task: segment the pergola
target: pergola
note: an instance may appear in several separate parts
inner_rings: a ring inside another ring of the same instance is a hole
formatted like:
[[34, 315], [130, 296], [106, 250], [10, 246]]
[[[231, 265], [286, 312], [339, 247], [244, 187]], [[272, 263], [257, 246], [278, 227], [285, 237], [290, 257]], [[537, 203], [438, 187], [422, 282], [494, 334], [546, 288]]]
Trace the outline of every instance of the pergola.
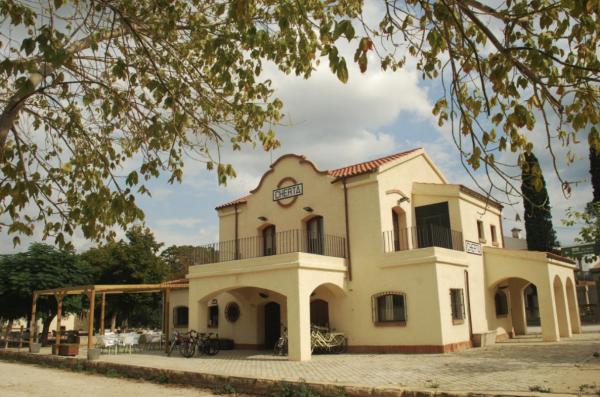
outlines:
[[87, 345], [88, 349], [92, 349], [94, 345], [94, 322], [96, 295], [100, 294], [101, 300], [100, 311], [100, 335], [104, 334], [105, 309], [106, 305], [106, 295], [130, 293], [154, 293], [161, 292], [163, 301], [163, 331], [168, 341], [169, 335], [169, 328], [170, 314], [169, 310], [170, 302], [170, 291], [174, 289], [181, 289], [188, 288], [188, 284], [187, 280], [183, 279], [156, 284], [134, 284], [112, 285], [92, 285], [58, 288], [34, 291], [33, 296], [29, 338], [30, 347], [34, 341], [34, 334], [36, 315], [36, 309], [37, 299], [41, 296], [54, 296], [57, 302], [57, 317], [56, 346], [60, 346], [61, 334], [61, 328], [62, 308], [63, 298], [68, 295], [87, 295], [89, 302], [88, 325], [88, 340]]

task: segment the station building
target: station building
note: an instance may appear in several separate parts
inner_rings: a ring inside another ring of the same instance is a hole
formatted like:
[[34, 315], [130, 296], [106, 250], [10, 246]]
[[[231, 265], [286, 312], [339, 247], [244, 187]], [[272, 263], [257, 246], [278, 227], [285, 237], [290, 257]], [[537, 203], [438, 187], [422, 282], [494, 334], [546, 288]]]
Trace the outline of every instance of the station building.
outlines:
[[349, 352], [447, 352], [471, 347], [474, 341], [498, 340], [527, 332], [525, 289], [535, 285], [543, 339], [552, 342], [580, 332], [573, 261], [550, 253], [506, 249], [503, 239], [501, 205], [464, 186], [450, 183], [422, 148], [404, 152], [334, 170], [322, 170], [303, 156], [292, 154], [282, 156], [273, 163], [250, 194], [216, 208], [219, 219], [219, 242], [197, 248], [195, 265], [188, 269], [189, 290], [176, 298], [174, 326], [219, 333], [220, 337], [233, 339], [237, 348], [269, 348], [276, 342], [284, 326], [288, 329], [290, 360], [307, 360], [311, 358], [310, 324], [325, 326], [347, 335]]

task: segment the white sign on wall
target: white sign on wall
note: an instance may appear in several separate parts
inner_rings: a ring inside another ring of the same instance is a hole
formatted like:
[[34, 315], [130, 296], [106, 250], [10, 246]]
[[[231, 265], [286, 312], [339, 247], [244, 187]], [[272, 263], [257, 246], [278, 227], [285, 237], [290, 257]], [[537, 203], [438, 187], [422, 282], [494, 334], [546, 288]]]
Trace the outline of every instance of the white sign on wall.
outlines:
[[282, 200], [293, 197], [303, 195], [303, 183], [293, 185], [279, 188], [273, 191], [273, 201], [277, 201]]
[[481, 244], [474, 242], [466, 240], [465, 241], [465, 252], [472, 254], [478, 255], [482, 255], [482, 249]]

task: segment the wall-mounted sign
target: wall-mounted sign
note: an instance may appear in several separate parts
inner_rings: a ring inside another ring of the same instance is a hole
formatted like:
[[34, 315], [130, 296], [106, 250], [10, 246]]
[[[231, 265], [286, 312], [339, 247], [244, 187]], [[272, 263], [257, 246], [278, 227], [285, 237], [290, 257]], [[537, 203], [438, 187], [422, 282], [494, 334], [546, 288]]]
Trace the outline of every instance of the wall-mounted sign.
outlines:
[[277, 189], [273, 190], [273, 201], [278, 201], [287, 199], [298, 196], [303, 195], [303, 183], [298, 183], [300, 184], [296, 184], [289, 186], [281, 187]]
[[472, 254], [478, 255], [482, 255], [482, 248], [480, 243], [473, 242], [471, 241], [465, 240], [465, 252]]

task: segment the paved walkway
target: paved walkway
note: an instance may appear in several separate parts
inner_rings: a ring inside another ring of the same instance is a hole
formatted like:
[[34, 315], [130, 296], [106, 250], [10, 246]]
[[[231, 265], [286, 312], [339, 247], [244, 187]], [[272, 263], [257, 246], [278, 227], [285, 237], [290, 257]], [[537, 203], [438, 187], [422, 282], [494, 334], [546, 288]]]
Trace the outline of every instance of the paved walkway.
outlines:
[[590, 394], [600, 393], [600, 358], [593, 356], [594, 352], [600, 353], [600, 332], [582, 334], [558, 343], [545, 343], [535, 336], [523, 337], [482, 349], [471, 349], [456, 353], [427, 355], [371, 354], [315, 355], [311, 362], [288, 362], [285, 357], [275, 357], [266, 352], [236, 351], [222, 351], [217, 356], [186, 359], [178, 356], [168, 357], [158, 354], [135, 354], [103, 355], [100, 360], [119, 363], [222, 375], [281, 380], [335, 383], [349, 385], [401, 387], [411, 389], [437, 389], [443, 391], [512, 392], [528, 392], [534, 389], [549, 390], [553, 393]]

